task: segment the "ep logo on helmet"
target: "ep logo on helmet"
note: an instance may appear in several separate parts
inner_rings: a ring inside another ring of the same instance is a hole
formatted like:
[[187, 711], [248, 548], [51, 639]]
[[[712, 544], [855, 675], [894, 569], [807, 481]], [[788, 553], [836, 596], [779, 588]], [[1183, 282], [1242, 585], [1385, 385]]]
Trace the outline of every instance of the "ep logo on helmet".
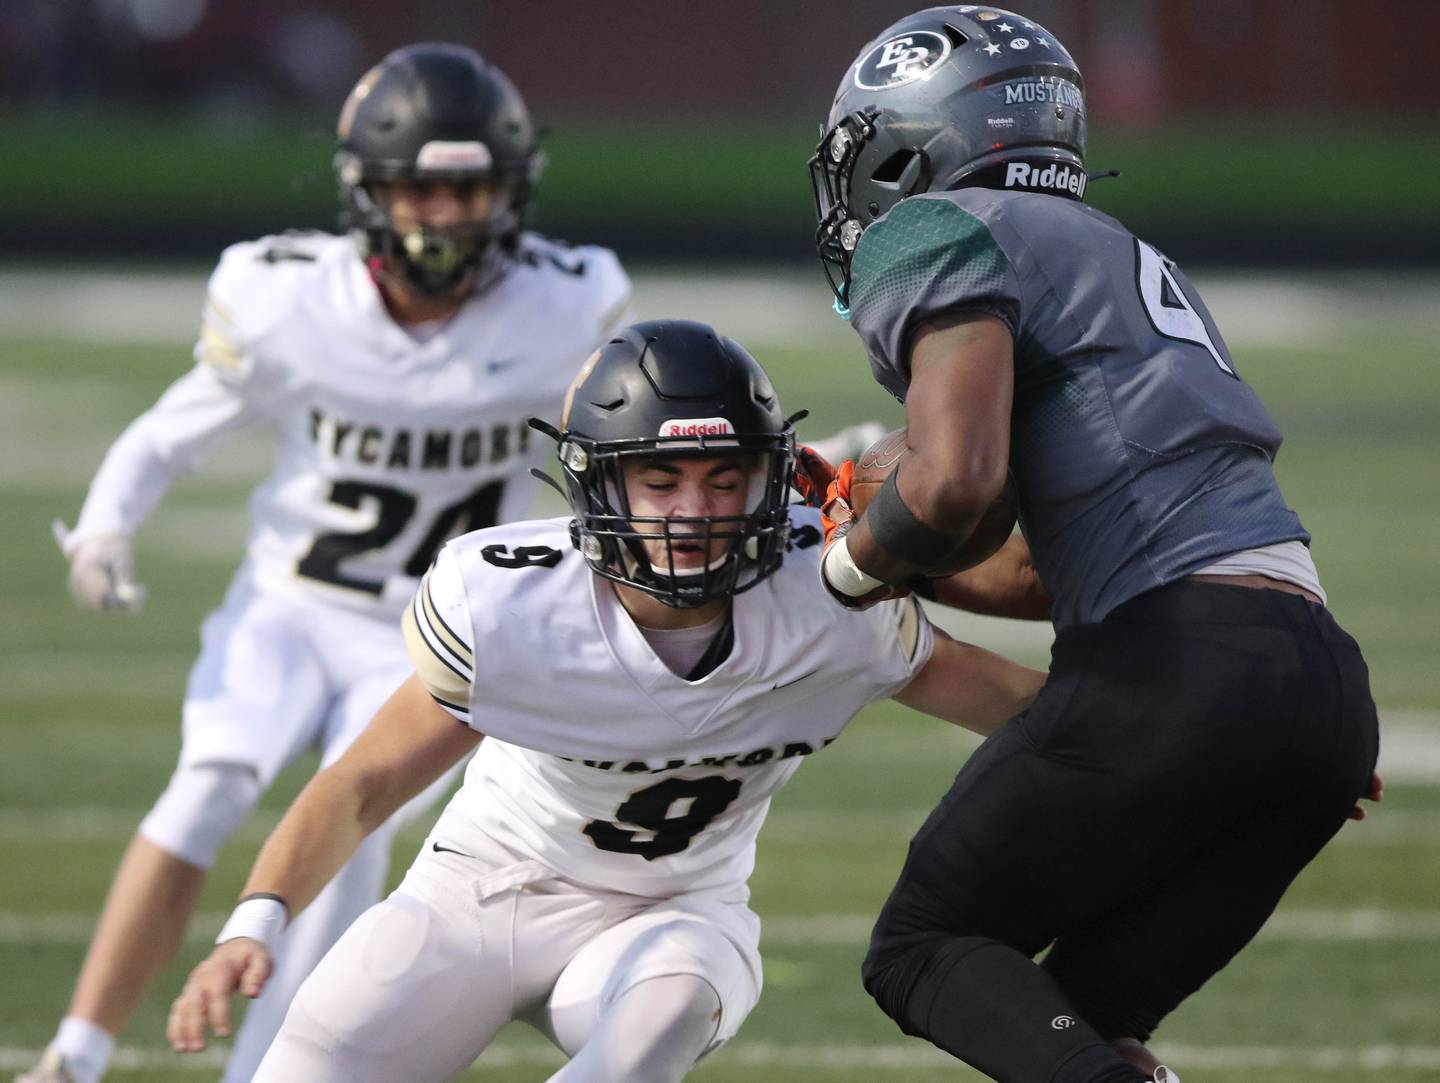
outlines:
[[854, 77], [855, 85], [863, 89], [882, 90], [905, 85], [926, 77], [951, 54], [951, 42], [944, 35], [929, 31], [914, 31], [887, 40], [874, 47], [856, 65]]

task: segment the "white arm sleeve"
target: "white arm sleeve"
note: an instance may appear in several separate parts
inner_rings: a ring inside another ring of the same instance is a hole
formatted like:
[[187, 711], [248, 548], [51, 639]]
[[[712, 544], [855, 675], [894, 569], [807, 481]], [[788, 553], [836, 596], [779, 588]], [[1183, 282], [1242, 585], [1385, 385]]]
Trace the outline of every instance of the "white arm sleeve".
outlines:
[[178, 477], [194, 468], [207, 450], [224, 435], [259, 421], [262, 415], [243, 392], [221, 378], [212, 365], [200, 364], [176, 381], [150, 410], [138, 417], [111, 446], [91, 484], [77, 524], [67, 543], [67, 550], [81, 539], [105, 533], [133, 534]]

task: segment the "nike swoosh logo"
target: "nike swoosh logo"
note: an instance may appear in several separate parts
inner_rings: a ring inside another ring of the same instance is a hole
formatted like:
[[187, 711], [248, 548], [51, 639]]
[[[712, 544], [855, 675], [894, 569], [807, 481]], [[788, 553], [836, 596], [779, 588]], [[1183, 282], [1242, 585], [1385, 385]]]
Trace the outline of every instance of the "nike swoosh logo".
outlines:
[[810, 671], [801, 676], [789, 681], [781, 683], [776, 683], [771, 690], [778, 690], [792, 686], [818, 673], [818, 669]]
[[447, 852], [470, 858], [474, 856], [463, 851], [445, 846], [438, 842], [432, 843], [432, 850], [436, 852]]

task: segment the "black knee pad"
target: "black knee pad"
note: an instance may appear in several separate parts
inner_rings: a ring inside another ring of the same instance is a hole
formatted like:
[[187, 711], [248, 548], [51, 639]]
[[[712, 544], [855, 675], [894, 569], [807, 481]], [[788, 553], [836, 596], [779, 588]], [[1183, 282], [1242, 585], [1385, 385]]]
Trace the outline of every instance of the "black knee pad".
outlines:
[[1126, 1083], [1144, 1078], [1109, 1046], [1076, 1012], [1061, 987], [1023, 952], [986, 937], [935, 935], [890, 955], [872, 950], [866, 961], [866, 988], [904, 1033], [923, 1038], [995, 1079]]
[[907, 1034], [919, 1033], [908, 1023], [906, 1008], [915, 985], [941, 955], [948, 956], [955, 942], [953, 937], [938, 933], [910, 939], [904, 944], [889, 943], [881, 946], [873, 940], [862, 963], [861, 971], [864, 988], [884, 1012]]

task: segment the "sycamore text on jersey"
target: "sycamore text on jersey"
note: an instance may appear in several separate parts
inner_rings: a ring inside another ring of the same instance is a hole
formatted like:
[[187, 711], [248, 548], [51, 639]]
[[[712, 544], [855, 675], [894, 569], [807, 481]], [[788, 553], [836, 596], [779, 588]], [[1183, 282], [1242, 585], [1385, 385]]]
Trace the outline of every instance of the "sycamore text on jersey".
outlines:
[[488, 426], [459, 429], [417, 429], [337, 418], [316, 407], [311, 407], [309, 433], [313, 442], [335, 459], [349, 459], [365, 465], [379, 465], [389, 469], [444, 470], [499, 463], [528, 451], [530, 430], [524, 418]]

